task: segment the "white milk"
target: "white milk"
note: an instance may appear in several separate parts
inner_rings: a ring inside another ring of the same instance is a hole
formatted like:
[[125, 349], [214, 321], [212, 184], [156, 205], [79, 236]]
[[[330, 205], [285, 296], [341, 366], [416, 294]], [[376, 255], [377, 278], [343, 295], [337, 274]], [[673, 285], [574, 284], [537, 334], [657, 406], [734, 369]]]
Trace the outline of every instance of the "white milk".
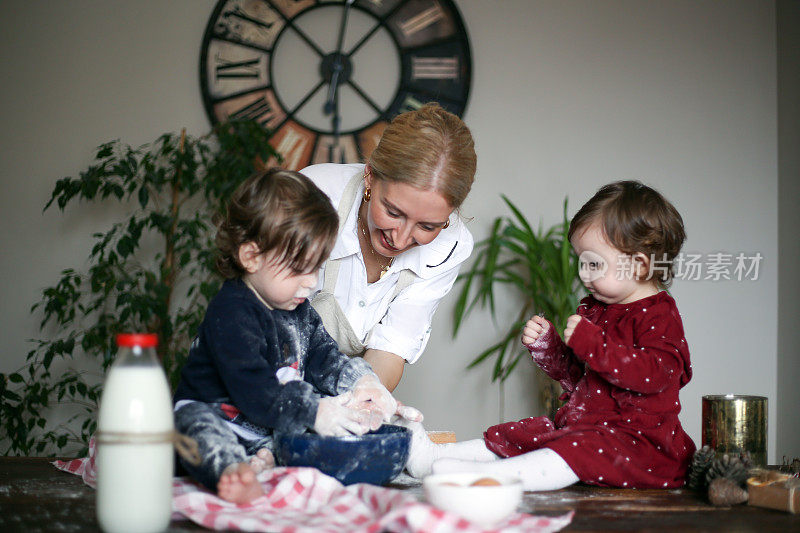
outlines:
[[165, 530], [169, 524], [172, 506], [173, 449], [172, 442], [147, 443], [135, 442], [137, 436], [170, 432], [174, 429], [170, 390], [160, 366], [112, 366], [106, 379], [99, 409], [98, 429], [101, 435], [116, 432], [132, 434], [133, 443], [123, 444], [98, 443], [96, 456], [97, 476], [97, 517], [102, 529], [108, 532], [153, 532]]

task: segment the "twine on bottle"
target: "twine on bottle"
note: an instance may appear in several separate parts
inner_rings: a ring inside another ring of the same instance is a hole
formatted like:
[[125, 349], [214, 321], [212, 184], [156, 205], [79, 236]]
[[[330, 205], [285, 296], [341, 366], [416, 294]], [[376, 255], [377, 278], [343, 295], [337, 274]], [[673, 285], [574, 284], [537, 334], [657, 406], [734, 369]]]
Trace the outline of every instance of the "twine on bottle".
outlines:
[[120, 432], [98, 431], [95, 436], [96, 441], [98, 445], [139, 444], [163, 444], [168, 443], [172, 444], [179, 455], [185, 460], [194, 466], [199, 465], [202, 459], [199, 453], [199, 448], [197, 442], [192, 438], [173, 430], [161, 432]]

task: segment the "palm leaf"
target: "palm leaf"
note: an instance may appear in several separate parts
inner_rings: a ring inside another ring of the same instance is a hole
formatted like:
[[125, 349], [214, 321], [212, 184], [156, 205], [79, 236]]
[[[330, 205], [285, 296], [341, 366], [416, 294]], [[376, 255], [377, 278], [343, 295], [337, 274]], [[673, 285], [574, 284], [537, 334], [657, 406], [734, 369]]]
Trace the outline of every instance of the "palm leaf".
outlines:
[[482, 352], [477, 356], [468, 364], [467, 368], [472, 368], [476, 366], [481, 363], [502, 346], [502, 342], [500, 342], [491, 346]]
[[523, 214], [519, 210], [505, 195], [501, 195], [503, 199], [508, 206], [512, 211], [520, 223], [530, 234], [535, 234], [531, 227], [529, 223]]
[[495, 323], [500, 322], [495, 305], [495, 289], [498, 284], [516, 288], [526, 302], [518, 317], [503, 330], [499, 340], [483, 350], [467, 365], [469, 369], [493, 359], [492, 380], [504, 381], [514, 370], [525, 352], [514, 348], [526, 320], [535, 312], [543, 312], [559, 329], [563, 329], [567, 317], [575, 311], [578, 289], [577, 262], [568, 240], [567, 200], [564, 204], [563, 219], [558, 223], [545, 228], [541, 220], [536, 231], [519, 208], [503, 194], [503, 199], [513, 216], [495, 218], [492, 223], [489, 236], [475, 245], [476, 258], [469, 270], [458, 277], [457, 282], [462, 284], [455, 306], [453, 336], [460, 330], [469, 314], [477, 307], [488, 309]]
[[471, 270], [464, 276], [460, 275], [458, 279], [464, 281], [464, 283], [457, 299], [454, 311], [454, 317], [453, 336], [456, 335], [464, 317], [467, 313], [467, 301], [472, 283], [477, 273], [475, 270]]

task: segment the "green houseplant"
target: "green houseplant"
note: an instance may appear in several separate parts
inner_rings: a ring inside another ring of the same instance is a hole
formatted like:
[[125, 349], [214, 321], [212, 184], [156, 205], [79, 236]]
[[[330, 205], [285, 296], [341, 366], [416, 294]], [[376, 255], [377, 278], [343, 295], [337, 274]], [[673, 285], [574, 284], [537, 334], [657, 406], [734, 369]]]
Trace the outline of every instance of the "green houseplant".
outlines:
[[[454, 311], [454, 338], [465, 319], [475, 307], [488, 308], [496, 323], [495, 293], [499, 285], [510, 286], [522, 299], [523, 305], [497, 341], [482, 351], [469, 363], [468, 368], [472, 368], [493, 358], [492, 382], [498, 381], [502, 385], [522, 358], [528, 358], [528, 353], [519, 340], [525, 322], [533, 315], [539, 313], [551, 321], [559, 331], [563, 331], [567, 318], [576, 311], [580, 287], [577, 260], [568, 240], [567, 200], [565, 200], [562, 221], [545, 230], [541, 225], [535, 231], [523, 213], [503, 194], [503, 199], [513, 216], [497, 217], [493, 222], [489, 236], [476, 244], [474, 261], [470, 269], [458, 277], [461, 287]], [[559, 385], [539, 370], [538, 376], [541, 404], [545, 414], [552, 418], [558, 407]]]
[[[267, 143], [270, 133], [254, 121], [235, 121], [216, 126], [209, 134], [196, 138], [182, 134], [164, 134], [153, 142], [134, 149], [115, 140], [99, 146], [92, 164], [78, 176], [59, 179], [44, 210], [80, 202], [116, 202], [121, 216], [106, 231], [95, 233], [86, 273], [67, 267], [56, 284], [45, 289], [31, 311], [41, 313], [41, 339], [35, 340], [24, 367], [0, 378], [0, 438], [4, 443], [4, 454], [33, 455], [71, 449], [84, 454], [89, 438], [96, 430], [96, 412], [104, 374], [116, 353], [115, 333], [126, 331], [147, 331], [159, 334], [158, 354], [172, 386], [176, 385], [180, 370], [207, 303], [221, 283], [214, 270], [212, 214], [219, 211], [236, 186], [252, 173], [257, 163], [277, 155]], [[63, 423], [52, 423], [49, 419], [55, 405], [70, 411]]]

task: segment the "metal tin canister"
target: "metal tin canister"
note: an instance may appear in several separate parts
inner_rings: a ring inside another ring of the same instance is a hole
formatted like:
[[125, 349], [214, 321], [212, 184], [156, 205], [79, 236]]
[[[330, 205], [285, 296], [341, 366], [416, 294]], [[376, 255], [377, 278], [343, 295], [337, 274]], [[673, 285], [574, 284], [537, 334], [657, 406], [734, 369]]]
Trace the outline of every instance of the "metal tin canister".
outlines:
[[726, 395], [707, 395], [702, 397], [702, 446], [710, 445], [718, 456], [727, 453], [740, 453], [746, 451], [750, 453], [754, 465], [766, 466], [767, 460], [767, 398], [762, 396], [728, 394]]

